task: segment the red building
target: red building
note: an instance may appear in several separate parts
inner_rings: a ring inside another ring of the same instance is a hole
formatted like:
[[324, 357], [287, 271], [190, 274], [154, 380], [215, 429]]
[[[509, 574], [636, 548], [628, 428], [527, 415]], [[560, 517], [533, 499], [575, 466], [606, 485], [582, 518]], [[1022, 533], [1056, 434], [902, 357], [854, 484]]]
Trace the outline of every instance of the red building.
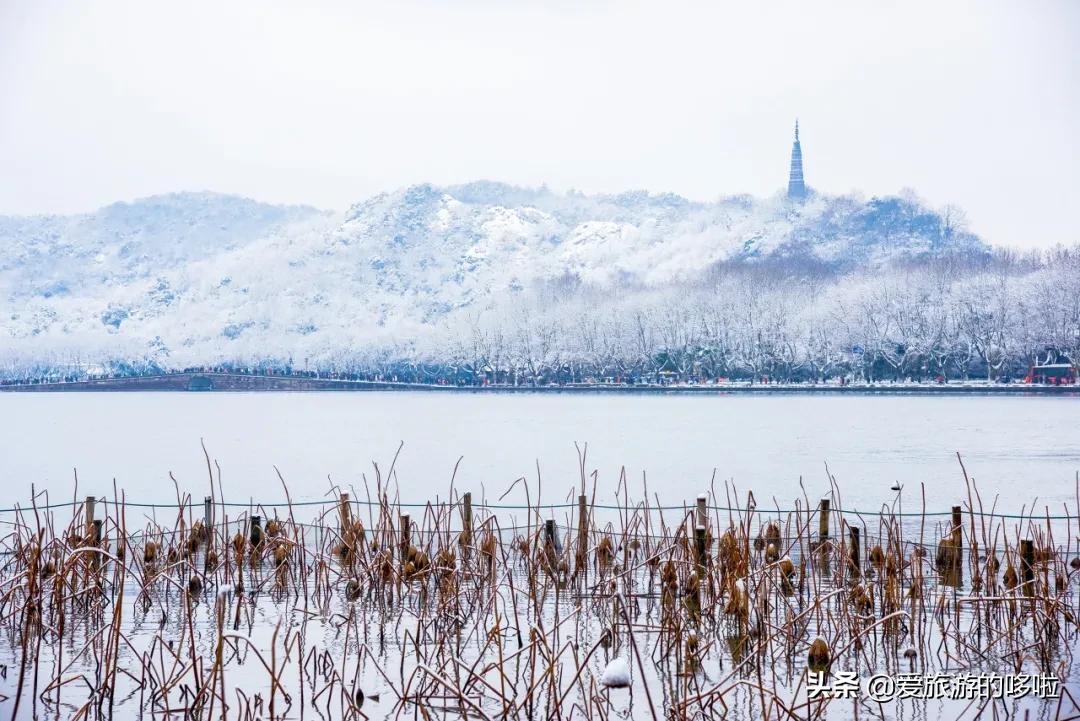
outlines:
[[1073, 385], [1077, 383], [1077, 370], [1071, 363], [1052, 363], [1054, 364], [1036, 365], [1031, 367], [1028, 374], [1025, 378], [1025, 383], [1035, 383], [1057, 385]]

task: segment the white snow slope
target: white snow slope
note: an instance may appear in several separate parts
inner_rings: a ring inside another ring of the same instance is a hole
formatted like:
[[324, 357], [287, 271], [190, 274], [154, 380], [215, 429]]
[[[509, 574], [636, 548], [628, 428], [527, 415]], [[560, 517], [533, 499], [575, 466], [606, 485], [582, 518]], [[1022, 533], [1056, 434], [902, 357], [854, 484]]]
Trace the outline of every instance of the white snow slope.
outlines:
[[592, 196], [479, 182], [444, 188], [422, 185], [375, 196], [338, 215], [304, 207], [273, 206], [238, 197], [208, 193], [183, 193], [112, 205], [91, 214], [61, 217], [0, 217], [0, 362], [13, 366], [106, 358], [152, 361], [172, 368], [242, 359], [327, 358], [363, 347], [409, 343], [452, 315], [499, 306], [506, 298], [537, 283], [568, 278], [595, 287], [623, 286], [652, 287], [693, 282], [717, 262], [783, 257], [811, 259], [832, 264], [864, 265], [946, 251], [982, 251], [986, 247], [974, 235], [950, 229], [941, 217], [910, 198], [813, 197], [797, 206], [778, 196], [762, 200], [741, 196], [704, 204], [668, 194], [628, 193], [612, 196]]

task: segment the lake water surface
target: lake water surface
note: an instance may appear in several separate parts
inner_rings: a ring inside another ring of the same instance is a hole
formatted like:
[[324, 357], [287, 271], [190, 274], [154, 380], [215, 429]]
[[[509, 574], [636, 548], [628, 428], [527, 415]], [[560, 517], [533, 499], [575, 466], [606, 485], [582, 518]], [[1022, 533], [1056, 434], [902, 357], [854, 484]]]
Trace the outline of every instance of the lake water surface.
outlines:
[[[903, 483], [902, 512], [918, 511], [924, 485], [928, 511], [939, 513], [969, 497], [955, 452], [978, 480], [986, 505], [1015, 514], [1038, 498], [1037, 513], [1076, 513], [1076, 472], [1080, 464], [1080, 399], [1051, 397], [741, 396], [361, 392], [318, 394], [48, 393], [0, 395], [4, 438], [2, 507], [28, 502], [32, 486], [57, 502], [92, 494], [113, 497], [113, 477], [134, 503], [175, 503], [171, 473], [197, 503], [210, 490], [200, 438], [221, 467], [226, 503], [277, 502], [286, 496], [273, 468], [281, 469], [295, 500], [323, 500], [334, 482], [363, 497], [362, 473], [373, 481], [372, 460], [385, 470], [403, 441], [394, 475], [403, 503], [449, 498], [452, 469], [461, 457], [455, 488], [506, 505], [525, 503], [524, 475], [536, 503], [538, 463], [545, 504], [571, 500], [580, 475], [574, 441], [590, 443], [585, 469], [597, 471], [597, 501], [612, 502], [624, 466], [632, 495], [641, 499], [644, 474], [654, 503], [678, 507], [709, 487], [715, 472], [717, 501], [725, 502], [724, 480], [755, 493], [761, 511], [751, 521], [745, 542], [801, 495], [800, 476], [811, 501], [829, 491], [825, 463], [836, 478], [845, 508], [871, 512], [898, 499], [892, 483]], [[0, 715], [20, 719], [72, 719], [95, 686], [70, 679], [98, 678], [101, 641], [116, 617], [125, 642], [119, 646], [116, 719], [145, 717], [153, 687], [167, 688], [157, 708], [185, 709], [191, 684], [186, 665], [153, 661], [180, 649], [208, 667], [221, 648], [216, 619], [230, 619], [226, 663], [234, 712], [254, 693], [269, 694], [269, 679], [248, 647], [281, 664], [281, 686], [297, 700], [284, 717], [297, 719], [319, 693], [321, 719], [347, 716], [326, 668], [341, 670], [341, 692], [366, 691], [369, 718], [400, 718], [395, 689], [411, 689], [416, 668], [483, 668], [486, 689], [522, 702], [518, 686], [500, 686], [502, 672], [530, 690], [540, 654], [530, 656], [519, 629], [539, 627], [585, 651], [587, 678], [598, 678], [616, 652], [630, 658], [627, 639], [648, 654], [636, 667], [629, 692], [605, 693], [608, 718], [646, 718], [647, 687], [665, 707], [737, 672], [750, 637], [709, 591], [704, 622], [681, 620], [706, 638], [699, 669], [685, 674], [664, 647], [686, 602], [666, 606], [647, 554], [679, 559], [679, 509], [651, 527], [621, 523], [611, 508], [593, 516], [593, 539], [631, 533], [636, 540], [617, 547], [627, 571], [590, 570], [577, 582], [528, 572], [526, 535], [520, 508], [495, 510], [503, 543], [488, 561], [476, 554], [449, 561], [450, 574], [394, 580], [397, 567], [338, 555], [336, 511], [319, 527], [287, 525], [283, 560], [253, 549], [233, 570], [231, 549], [211, 564], [208, 545], [189, 556], [171, 556], [182, 534], [173, 508], [126, 510], [127, 565], [87, 565], [70, 578], [102, 578], [106, 593], [91, 614], [62, 594], [44, 593], [46, 630], [56, 625], [52, 598], [63, 598], [72, 622], [62, 644], [47, 631], [33, 654], [20, 644], [13, 610], [0, 640]], [[914, 595], [911, 568], [918, 568], [922, 601], [901, 612], [911, 620], [854, 652], [842, 635], [877, 628], [852, 621], [849, 588], [831, 574], [848, 552], [837, 544], [803, 567], [813, 526], [786, 518], [787, 552], [809, 573], [785, 590], [761, 550], [747, 556], [751, 588], [772, 629], [791, 627], [799, 643], [771, 639], [769, 682], [785, 700], [800, 696], [808, 641], [820, 634], [848, 651], [836, 664], [870, 672], [917, 670], [900, 649], [916, 643], [921, 673], [1016, 672], [1011, 648], [1034, 648], [1041, 623], [1013, 622], [1018, 604], [1000, 604], [994, 617], [955, 599], [977, 593], [973, 576], [962, 569], [940, 586], [933, 562], [914, 553], [911, 543], [936, 543], [938, 527], [923, 537], [921, 520], [905, 517], [900, 587]], [[1054, 566], [1059, 610], [1075, 605], [1074, 522], [1058, 521], [1053, 535], [1063, 554]], [[443, 507], [438, 517], [413, 510], [412, 538], [429, 547], [459, 548], [447, 529], [459, 516]], [[894, 718], [958, 718], [968, 702], [905, 700], [882, 710]], [[638, 619], [610, 652], [604, 641], [615, 613], [615, 590], [630, 600]], [[371, 535], [361, 559], [398, 534], [396, 514], [372, 516], [357, 508]], [[11, 554], [0, 579], [18, 607], [28, 586], [20, 554]], [[1059, 717], [1054, 701], [1024, 698], [1000, 706], [1017, 717]], [[756, 693], [733, 685], [730, 718], [762, 718]], [[988, 531], [997, 549], [1032, 534], [1010, 518]], [[65, 547], [65, 508], [45, 527], [51, 555]], [[557, 651], [552, 678], [576, 678], [577, 653]], [[1054, 671], [1065, 689], [1080, 688], [1075, 665], [1065, 655]], [[833, 703], [823, 719], [861, 719], [863, 705]], [[872, 512], [861, 520], [867, 544], [881, 542], [883, 519]], [[440, 687], [425, 702], [442, 717], [458, 717]], [[145, 550], [153, 537], [170, 549], [165, 565], [146, 562]], [[105, 546], [116, 553], [116, 508], [106, 508]], [[493, 694], [473, 693], [492, 718], [505, 706]], [[696, 567], [714, 587], [731, 563]], [[890, 583], [868, 570], [863, 582], [883, 599]], [[1020, 655], [1027, 673], [1046, 673], [1034, 651]], [[227, 507], [225, 520], [247, 528], [246, 508]], [[66, 679], [37, 696], [38, 677]], [[38, 518], [26, 515], [23, 543], [36, 533]], [[974, 628], [980, 650], [959, 638]], [[363, 594], [347, 598], [349, 574]], [[993, 622], [1018, 634], [987, 634]], [[560, 698], [579, 699], [573, 680]], [[222, 523], [220, 548], [235, 530]], [[1059, 643], [1076, 647], [1071, 626]], [[490, 630], [505, 625], [494, 651]], [[17, 537], [5, 528], [5, 553]], [[571, 523], [571, 510], [549, 512]], [[23, 704], [13, 711], [22, 678]], [[481, 508], [483, 527], [495, 526]]]
[[[222, 469], [226, 501], [281, 501], [285, 496], [273, 466], [285, 476], [294, 500], [323, 498], [333, 483], [363, 489], [362, 473], [374, 484], [373, 461], [387, 470], [400, 443], [404, 443], [395, 469], [402, 502], [446, 499], [455, 465], [462, 458], [454, 487], [494, 501], [522, 475], [530, 480], [535, 504], [538, 469], [544, 502], [563, 502], [581, 477], [574, 442], [588, 443], [587, 470], [598, 472], [597, 501], [613, 501], [621, 468], [625, 467], [634, 498], [641, 499], [644, 477], [662, 504], [691, 503], [715, 475], [721, 501], [724, 480], [755, 493], [759, 504], [788, 508], [800, 495], [800, 476], [812, 500], [828, 492], [826, 464], [839, 483], [845, 507], [869, 511], [896, 500], [890, 485], [902, 483], [904, 510], [919, 510], [921, 484], [925, 484], [927, 510], [941, 511], [968, 498], [956, 452], [980, 487], [987, 508], [998, 495], [998, 511], [1016, 512], [1025, 505], [1061, 513], [1065, 503], [1075, 512], [1076, 474], [1080, 466], [1080, 399], [1064, 397], [848, 396], [801, 395], [727, 396], [361, 392], [289, 394], [75, 393], [3, 394], [0, 398], [0, 420], [8, 443], [0, 459], [3, 505], [28, 501], [32, 487], [49, 491], [53, 501], [72, 498], [74, 470], [78, 469], [79, 493], [112, 497], [113, 479], [133, 502], [170, 502], [176, 499], [169, 472], [197, 499], [210, 492], [200, 438]], [[525, 503], [524, 487], [519, 484], [502, 502]]]

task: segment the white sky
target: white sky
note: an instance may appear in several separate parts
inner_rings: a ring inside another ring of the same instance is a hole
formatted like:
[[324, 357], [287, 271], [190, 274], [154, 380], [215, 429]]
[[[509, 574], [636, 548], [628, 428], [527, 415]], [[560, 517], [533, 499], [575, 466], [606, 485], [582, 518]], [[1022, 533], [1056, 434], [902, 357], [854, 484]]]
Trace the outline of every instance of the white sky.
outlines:
[[418, 182], [453, 183], [478, 179], [606, 192], [645, 188], [706, 200], [733, 193], [771, 194], [785, 185], [793, 119], [801, 120], [807, 181], [820, 191], [882, 194], [912, 188], [935, 206], [953, 202], [966, 210], [973, 229], [993, 243], [1028, 247], [1080, 241], [1075, 218], [1079, 208], [1080, 2], [1048, 0], [1005, 2], [813, 2], [651, 3], [551, 1], [521, 4], [496, 0], [357, 2], [71, 2], [0, 0], [0, 213], [74, 212], [161, 192], [207, 189], [339, 209], [376, 192]]

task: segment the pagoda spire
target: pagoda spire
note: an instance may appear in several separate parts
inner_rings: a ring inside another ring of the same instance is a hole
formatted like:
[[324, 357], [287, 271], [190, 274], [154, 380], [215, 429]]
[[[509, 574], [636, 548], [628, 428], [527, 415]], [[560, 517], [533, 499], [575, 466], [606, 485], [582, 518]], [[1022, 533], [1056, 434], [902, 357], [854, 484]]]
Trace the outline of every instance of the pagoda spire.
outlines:
[[787, 194], [789, 199], [802, 201], [806, 197], [807, 193], [803, 173], [803, 168], [801, 146], [799, 135], [799, 128], [798, 119], [796, 119], [793, 145], [791, 155], [789, 181]]

